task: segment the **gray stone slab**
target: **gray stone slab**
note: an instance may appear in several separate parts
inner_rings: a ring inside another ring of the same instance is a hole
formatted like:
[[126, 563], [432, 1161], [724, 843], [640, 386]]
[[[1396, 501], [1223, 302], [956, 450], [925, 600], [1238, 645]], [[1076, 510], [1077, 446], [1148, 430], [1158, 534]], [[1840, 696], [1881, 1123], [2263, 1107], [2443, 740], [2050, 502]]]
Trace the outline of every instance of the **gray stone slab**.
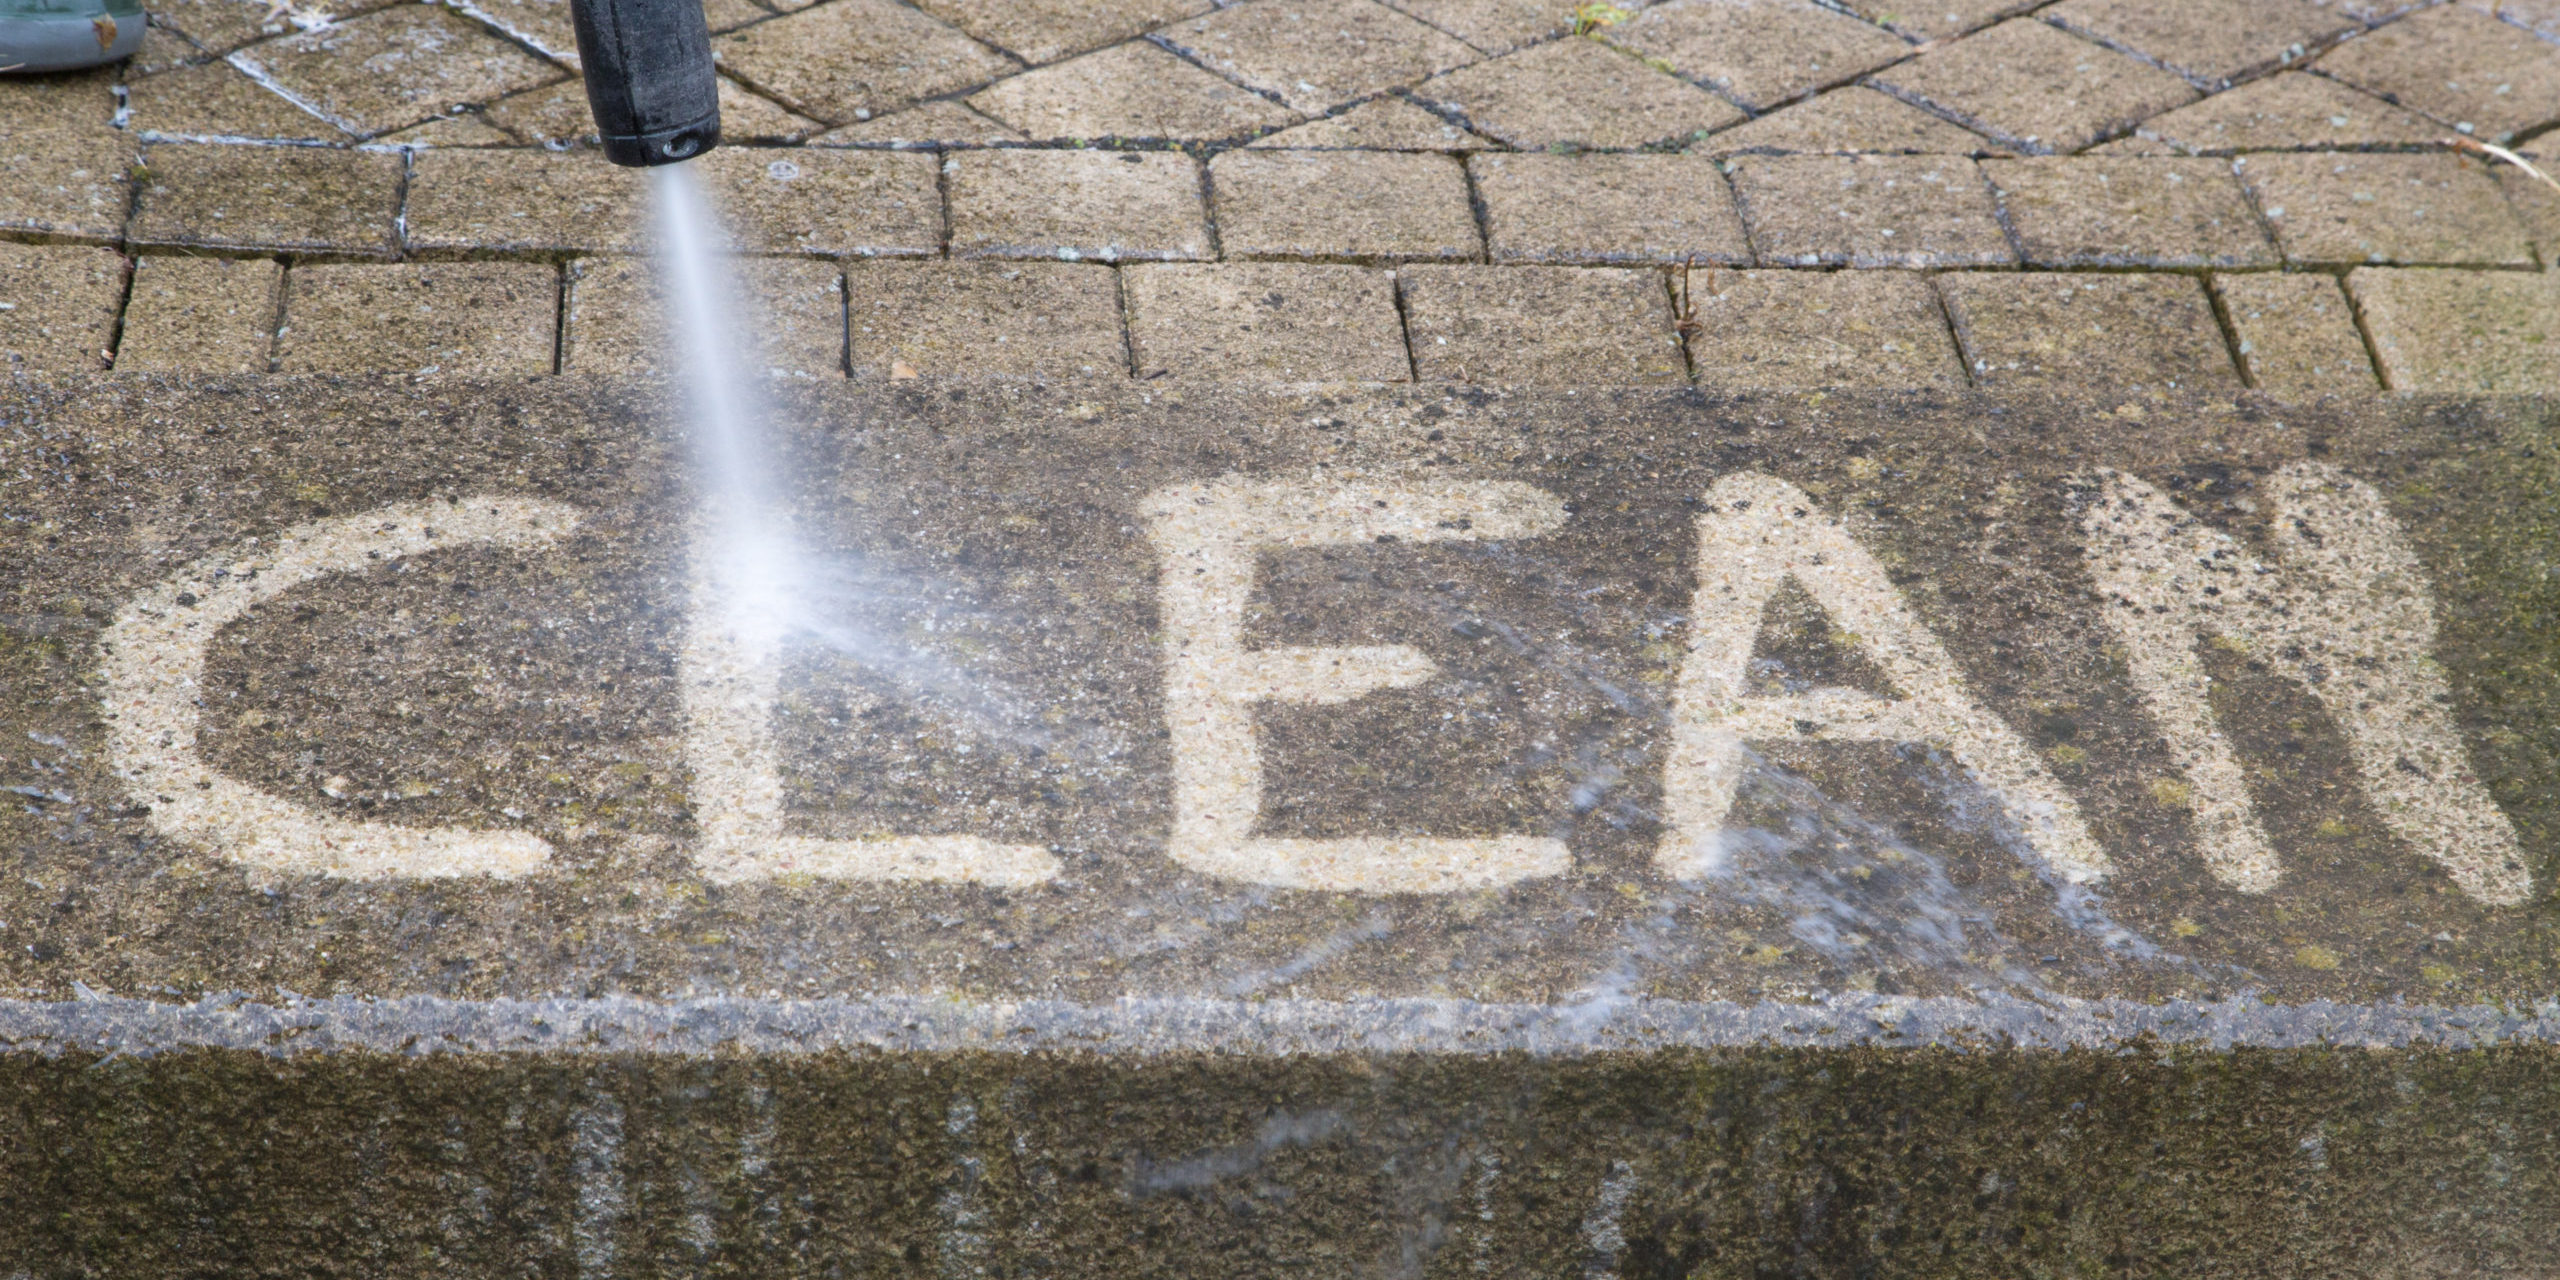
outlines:
[[[1475, 1274], [1781, 1273], [1811, 1252], [1853, 1272], [2518, 1276], [2540, 1265], [2560, 1198], [2559, 1021], [2549, 904], [2560, 844], [2552, 401], [1983, 395], [898, 382], [772, 385], [783, 515], [810, 552], [810, 621], [762, 661], [731, 639], [717, 579], [700, 575], [671, 387], [602, 379], [112, 378], [14, 381], [0, 396], [0, 1090], [0, 1255], [35, 1273], [616, 1274]], [[1928, 1234], [1885, 1234], [1841, 1203], [1891, 1204]]]
[[6, 533], [8, 807], [0, 984], [27, 998], [291, 990], [315, 997], [946, 998], [971, 1002], [1314, 999], [1548, 1004], [1614, 996], [1736, 1007], [1851, 991], [1923, 999], [2530, 1002], [2554, 989], [2547, 900], [2560, 810], [2550, 634], [2553, 416], [2539, 403], [2267, 414], [2246, 399], [2073, 400], [1219, 389], [1205, 384], [778, 386], [791, 514], [820, 564], [827, 643], [795, 641], [759, 676], [687, 589], [689, 509], [655, 392], [582, 382], [458, 384], [271, 379], [194, 389], [133, 380], [19, 392]]
[[[2229, 1005], [2168, 1015], [2205, 1036], [2147, 1051], [1998, 1052], [1959, 1038], [1940, 1051], [1819, 1047], [1866, 1018], [1765, 1010], [1730, 1020], [1788, 1045], [1601, 1054], [1167, 1053], [1109, 1059], [1081, 1049], [1131, 1027], [1237, 1031], [1255, 1045], [1294, 1033], [1322, 1046], [1476, 1030], [1426, 1005], [1342, 1015], [1269, 1007], [1247, 1021], [1148, 1004], [1056, 1024], [1055, 1051], [1016, 1052], [1012, 1008], [911, 1002], [851, 1016], [825, 1006], [708, 1002], [642, 1008], [617, 999], [465, 1010], [430, 1001], [189, 1007], [178, 1014], [252, 1047], [101, 1060], [128, 1003], [58, 1005], [83, 1047], [0, 1059], [15, 1106], [0, 1117], [13, 1202], [11, 1257], [39, 1271], [159, 1274], [203, 1266], [379, 1275], [673, 1273], [951, 1275], [1356, 1274], [1372, 1265], [1515, 1277], [1639, 1274], [1657, 1259], [1701, 1258], [1775, 1275], [1813, 1255], [1843, 1267], [2002, 1275], [2116, 1266], [2140, 1275], [2208, 1268], [2266, 1276], [2531, 1274], [2545, 1254], [2559, 1144], [2549, 1045], [2514, 1041], [2553, 1015], [2478, 1009], [2364, 1019]], [[2486, 1046], [2465, 1052], [2338, 1050], [2318, 1036], [2394, 1025], [2435, 1028]], [[717, 1052], [598, 1054], [626, 1026], [662, 1028]], [[770, 1042], [813, 1025], [843, 1029], [837, 1053], [747, 1052], [733, 1030]], [[2227, 1054], [2210, 1037], [2282, 1021], [2304, 1047]], [[1931, 1228], [1916, 1244], [1842, 1203], [1884, 1203]], [[997, 1033], [998, 1052], [929, 1053], [977, 1028]], [[515, 1053], [449, 1052], [487, 1036]], [[343, 1048], [269, 1060], [283, 1045]]]

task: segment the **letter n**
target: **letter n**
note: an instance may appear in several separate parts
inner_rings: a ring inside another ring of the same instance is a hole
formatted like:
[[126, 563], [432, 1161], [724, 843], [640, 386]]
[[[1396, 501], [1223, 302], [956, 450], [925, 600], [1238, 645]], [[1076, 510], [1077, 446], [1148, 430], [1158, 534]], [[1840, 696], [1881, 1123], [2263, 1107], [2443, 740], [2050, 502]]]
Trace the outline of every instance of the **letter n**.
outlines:
[[2465, 894], [2490, 905], [2522, 902], [2532, 883], [2513, 828], [2475, 775], [2449, 713], [2451, 692], [2434, 658], [2435, 606], [2425, 575], [2379, 493], [2328, 464], [2305, 460], [2278, 469], [2267, 482], [2277, 563], [2263, 562], [2138, 478], [2110, 470], [2092, 477], [2101, 495], [2084, 513], [2085, 555], [2108, 625], [2125, 648], [2133, 682], [2189, 784], [2200, 853], [2215, 877], [2243, 892], [2266, 893], [2282, 871], [2256, 816], [2242, 767], [2216, 722], [2198, 644], [2225, 639], [2312, 691], [2345, 735], [2368, 798], [2392, 832], [2446, 869]]

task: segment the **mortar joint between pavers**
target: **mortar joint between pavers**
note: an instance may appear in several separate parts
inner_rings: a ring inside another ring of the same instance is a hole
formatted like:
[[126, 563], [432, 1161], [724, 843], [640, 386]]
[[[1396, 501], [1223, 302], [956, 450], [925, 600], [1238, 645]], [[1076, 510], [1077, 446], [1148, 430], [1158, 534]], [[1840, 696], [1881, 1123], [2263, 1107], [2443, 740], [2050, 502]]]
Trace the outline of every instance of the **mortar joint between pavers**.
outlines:
[[[954, 222], [952, 210], [951, 175], [954, 162], [953, 148], [937, 147], [930, 152], [933, 156], [939, 221], [938, 256], [947, 260], [954, 257]], [[850, 341], [848, 336], [848, 376], [850, 372], [849, 358]]]
[[2007, 194], [1978, 160], [1974, 165], [1977, 176], [1990, 198], [1993, 220], [2001, 229], [2015, 261], [2022, 267], [2031, 260], [2026, 238], [2021, 234], [2009, 209]]
[[568, 263], [564, 261], [554, 266], [554, 324], [552, 329], [550, 373], [555, 376], [563, 373], [566, 350], [566, 334], [568, 322], [570, 271]]
[[[128, 235], [121, 233], [112, 236], [95, 235], [28, 228], [9, 227], [0, 229], [0, 242], [53, 247], [95, 247], [127, 249], [130, 243]], [[126, 220], [129, 224], [131, 216], [130, 195]]]
[[2260, 231], [2276, 249], [2279, 260], [2287, 266], [2291, 265], [2290, 258], [2284, 251], [2284, 242], [2274, 221], [2268, 217], [2258, 194], [2244, 172], [2246, 156], [2240, 155], [2231, 158], [2230, 171], [2234, 183], [2239, 187], [2242, 200], [2258, 223]]
[[1889, 83], [1879, 82], [1870, 75], [1855, 80], [1858, 85], [1880, 93], [2024, 155], [2041, 155], [2058, 154], [2050, 148], [2028, 144], [1982, 122]]
[[1478, 253], [1470, 260], [1490, 264], [1492, 260], [1493, 230], [1489, 207], [1479, 183], [1472, 154], [1457, 157], [1470, 211], [1478, 235]]
[[1948, 272], [1924, 268], [1921, 272], [1929, 287], [1929, 294], [1936, 307], [1942, 329], [1955, 348], [1961, 370], [1969, 386], [1979, 387], [1983, 384], [1976, 367], [1976, 344], [1971, 338], [1966, 325], [1958, 319], [1956, 309], [1949, 300], [1937, 277]]
[[285, 280], [290, 268], [283, 259], [277, 259], [278, 269], [270, 285], [262, 332], [261, 369], [271, 372], [277, 367], [278, 349], [278, 335], [283, 323], [283, 310], [285, 303]]
[[[1201, 206], [1202, 225], [1205, 237], [1205, 252], [1209, 261], [1227, 260], [1223, 245], [1222, 229], [1218, 214], [1211, 156], [1195, 156], [1196, 190]], [[1115, 272], [1121, 264], [1114, 263]]]
[[2385, 391], [2397, 391], [2390, 367], [2384, 359], [2361, 293], [2351, 283], [2351, 269], [2341, 269], [2335, 275], [2377, 381]]
[[1109, 266], [1113, 282], [1116, 315], [1125, 376], [1133, 380], [1139, 379], [1140, 373], [1136, 356], [1132, 304], [1127, 285], [1125, 266], [1116, 263]]
[[2209, 307], [2222, 334], [2229, 357], [2244, 386], [2254, 389], [2260, 388], [2261, 384], [2240, 334], [2228, 300], [2220, 287], [2215, 273], [2208, 272], [2203, 283]]
[[[1381, 5], [1421, 25], [1429, 28], [1489, 58], [1502, 55], [1486, 49], [1474, 41], [1395, 0], [1378, 0]], [[1231, 7], [1241, 0], [1211, 0], [1220, 9]], [[1532, 39], [1521, 44], [1518, 48], [1526, 48], [1537, 43], [1544, 43], [1543, 39]], [[1517, 48], [1504, 52], [1516, 52]]]
[[1741, 226], [1750, 266], [1772, 265], [1763, 238], [1755, 232], [1756, 221], [1751, 208], [1751, 200], [1742, 185], [1733, 181], [1733, 158], [1713, 160], [1713, 166], [1721, 177], [1733, 202], [1736, 218]]
[[[1262, 89], [1243, 80], [1208, 61], [1195, 57], [1191, 51], [1173, 42], [1160, 31], [1150, 31], [1133, 38], [1152, 44], [1184, 62], [1220, 79], [1242, 91], [1285, 108], [1289, 105], [1275, 92]], [[1221, 2], [1217, 7], [1221, 9], [1229, 6]]]
[[126, 315], [131, 301], [135, 275], [135, 262], [131, 253], [118, 250], [121, 271], [113, 315], [109, 322], [105, 348], [89, 353], [100, 371], [111, 370], [121, 346]]
[[1420, 383], [1419, 362], [1414, 347], [1415, 340], [1405, 278], [1401, 272], [1390, 270], [1390, 296], [1398, 321], [1400, 342], [1407, 361], [1409, 382]]
[[413, 149], [403, 147], [400, 151], [393, 219], [393, 243], [399, 247], [403, 258], [415, 255], [409, 243], [408, 228], [408, 202], [414, 174], [416, 154]]
[[461, 16], [492, 38], [515, 47], [540, 61], [574, 77], [580, 74], [579, 69], [568, 64], [550, 51], [526, 39], [494, 20], [477, 6], [458, 0], [442, 0], [443, 7]]
[[279, 256], [280, 269], [276, 287], [275, 304], [267, 337], [266, 372], [272, 374], [280, 371], [284, 332], [291, 321], [291, 297], [293, 276], [299, 264], [292, 256]]
[[[1694, 386], [1700, 381], [1697, 354], [1693, 344], [1696, 319], [1691, 264], [1685, 263], [1680, 267], [1661, 270], [1659, 274], [1673, 320], [1673, 331], [1680, 348], [1687, 381]], [[1711, 263], [1708, 278], [1713, 279], [1715, 268]]]

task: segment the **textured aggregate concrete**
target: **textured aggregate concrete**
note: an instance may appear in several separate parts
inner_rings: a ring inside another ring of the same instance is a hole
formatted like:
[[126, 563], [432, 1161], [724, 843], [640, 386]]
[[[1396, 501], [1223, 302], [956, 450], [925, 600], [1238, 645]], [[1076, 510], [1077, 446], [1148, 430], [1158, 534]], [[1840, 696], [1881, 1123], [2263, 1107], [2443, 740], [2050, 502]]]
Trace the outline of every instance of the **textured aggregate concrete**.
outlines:
[[2555, 1115], [2547, 1047], [2408, 1055], [2379, 1070], [2369, 1050], [2024, 1054], [1881, 1050], [1686, 1051], [1566, 1059], [1342, 1054], [1284, 1059], [1182, 1053], [1140, 1063], [1093, 1056], [313, 1056], [280, 1063], [229, 1053], [7, 1060], [6, 1175], [16, 1185], [85, 1192], [55, 1213], [10, 1215], [0, 1241], [22, 1264], [59, 1275], [151, 1274], [197, 1268], [321, 1275], [577, 1274], [1170, 1276], [1398, 1272], [1427, 1275], [1980, 1274], [2209, 1271], [2275, 1277], [2529, 1274], [2549, 1250]]
[[[2525, 999], [2547, 995], [2550, 834], [2550, 425], [2535, 401], [2385, 411], [2162, 396], [2132, 400], [1226, 389], [778, 383], [794, 517], [840, 578], [849, 638], [734, 677], [687, 581], [687, 503], [653, 392], [600, 382], [115, 381], [17, 396], [10, 531], [16, 808], [2, 816], [27, 873], [0, 891], [14, 981], [28, 994], [290, 988], [313, 996], [947, 992], [989, 999], [1197, 995], [1561, 1000], [1604, 979], [1625, 995], [1752, 1001], [1833, 989], [1958, 996], [1986, 987], [2066, 996]], [[2251, 587], [2227, 600], [2168, 570], [2194, 541]], [[2326, 556], [2416, 557], [2389, 577]], [[1801, 508], [1846, 522], [1756, 526]], [[2110, 533], [2115, 510], [2167, 513]]]
[[722, 1274], [1672, 1274], [1803, 1270], [2517, 1274], [2553, 1244], [2553, 978], [2555, 410], [2544, 400], [2282, 403], [2242, 396], [2119, 398], [954, 382], [772, 383], [791, 523], [822, 557], [830, 632], [743, 669], [689, 551], [696, 527], [663, 386], [593, 379], [120, 378], [14, 384], [0, 466], [1, 747], [0, 947], [0, 1180], [15, 1202], [0, 1248], [43, 1275], [155, 1272]]
[[[2531, 1275], [2554, 1253], [2551, 428], [2546, 404], [2376, 400], [2374, 390], [2555, 391], [2552, 199], [2518, 172], [2440, 154], [2458, 133], [2539, 145], [2560, 114], [2560, 25], [2544, 1], [1678, 0], [1621, 14], [1525, 0], [710, 1], [730, 143], [699, 167], [755, 260], [742, 270], [796, 460], [783, 509], [827, 549], [814, 597], [845, 625], [770, 654], [721, 631], [661, 387], [595, 375], [663, 365], [634, 188], [592, 153], [564, 0], [334, 6], [171, 0], [128, 69], [0, 81], [0, 346], [17, 368], [118, 374], [0, 395], [0, 1006], [0, 1269], [50, 1274], [1749, 1275]], [[1867, 153], [1991, 178], [1974, 189], [1766, 181], [1771, 162]], [[1422, 382], [1404, 389], [1216, 386], [1271, 377]], [[507, 381], [362, 377], [487, 360]], [[1966, 393], [2033, 369], [2061, 398]], [[321, 353], [344, 380], [255, 373]]]

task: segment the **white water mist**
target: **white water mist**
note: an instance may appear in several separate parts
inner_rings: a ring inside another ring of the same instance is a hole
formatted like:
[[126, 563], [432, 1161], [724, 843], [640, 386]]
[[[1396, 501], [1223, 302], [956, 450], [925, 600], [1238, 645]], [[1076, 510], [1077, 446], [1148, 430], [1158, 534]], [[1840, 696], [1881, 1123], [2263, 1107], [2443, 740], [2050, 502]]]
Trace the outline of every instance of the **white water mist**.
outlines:
[[796, 536], [783, 513], [785, 493], [756, 331], [736, 287], [738, 261], [689, 164], [653, 167], [658, 278], [668, 317], [670, 358], [687, 400], [690, 439], [702, 509], [692, 571], [697, 601], [726, 631], [726, 651], [747, 667], [762, 669], [778, 661], [787, 642], [850, 658], [923, 712], [974, 738], [1100, 757], [1118, 751], [1116, 736], [1067, 744], [1043, 718], [1050, 701], [961, 664], [902, 633], [901, 619], [923, 617], [927, 632], [978, 622], [978, 611], [948, 584], [882, 572], [855, 555], [812, 553]]
[[774, 443], [764, 438], [764, 424], [771, 419], [755, 371], [762, 367], [753, 333], [737, 324], [734, 259], [730, 246], [687, 163], [652, 168], [659, 272], [675, 369], [684, 386], [691, 414], [691, 442], [704, 505], [705, 535], [695, 569], [722, 602], [729, 626], [751, 654], [771, 655], [792, 628], [804, 575], [803, 558], [778, 512], [779, 493], [770, 470]]

